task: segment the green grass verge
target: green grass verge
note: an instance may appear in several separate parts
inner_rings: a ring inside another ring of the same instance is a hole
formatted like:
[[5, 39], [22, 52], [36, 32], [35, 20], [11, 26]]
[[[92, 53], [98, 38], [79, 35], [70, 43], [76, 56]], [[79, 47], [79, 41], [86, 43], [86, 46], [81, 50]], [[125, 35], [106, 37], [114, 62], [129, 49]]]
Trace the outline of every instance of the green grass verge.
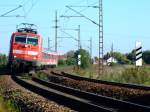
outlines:
[[4, 100], [4, 99], [1, 95], [0, 97], [0, 112], [21, 112], [21, 111], [15, 103], [15, 102], [11, 100], [6, 100], [8, 101]]
[[[149, 87], [150, 83], [150, 68], [149, 66], [145, 66], [137, 68], [137, 67], [129, 65], [124, 65], [126, 66], [117, 66], [109, 67], [105, 67], [104, 74], [100, 75], [98, 78], [98, 79], [103, 80], [118, 82], [123, 83], [131, 83], [133, 84], [148, 85]], [[75, 75], [78, 75], [89, 78], [97, 78], [98, 74], [98, 67], [94, 67], [94, 66], [90, 68], [83, 70], [85, 69], [75, 69], [72, 71], [69, 72]]]
[[100, 79], [105, 80], [118, 82], [123, 83], [130, 83], [144, 85], [150, 85], [150, 67], [139, 67], [141, 68], [131, 67], [133, 68], [128, 68], [124, 69], [121, 73], [115, 73], [115, 74], [113, 73], [100, 76]]
[[48, 81], [49, 80], [47, 75], [43, 72], [38, 72], [36, 73], [36, 77], [37, 77], [43, 80]]

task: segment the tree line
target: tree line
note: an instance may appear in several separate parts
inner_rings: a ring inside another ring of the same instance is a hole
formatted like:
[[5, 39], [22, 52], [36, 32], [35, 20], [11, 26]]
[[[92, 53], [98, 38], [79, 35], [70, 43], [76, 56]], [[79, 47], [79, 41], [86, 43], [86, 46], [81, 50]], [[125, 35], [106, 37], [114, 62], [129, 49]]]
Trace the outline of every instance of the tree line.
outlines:
[[[81, 68], [86, 68], [90, 67], [93, 61], [94, 60], [98, 61], [99, 60], [98, 57], [94, 57], [92, 60], [88, 51], [84, 49], [81, 49], [76, 51], [72, 50], [70, 51], [65, 54], [66, 59], [65, 60], [61, 59], [59, 60], [58, 64], [61, 65], [77, 65], [78, 54], [82, 55], [81, 56]], [[135, 54], [135, 50], [132, 51], [128, 53], [114, 52], [109, 52], [104, 55], [104, 60], [106, 60], [110, 57], [112, 56], [113, 57], [117, 59], [119, 65], [120, 64], [135, 64], [135, 58], [136, 58]], [[148, 64], [150, 64], [150, 50], [145, 50], [147, 51], [143, 51], [142, 57], [143, 61], [143, 63]]]
[[[133, 50], [129, 53], [125, 53], [125, 54], [119, 52], [107, 53], [108, 54], [104, 55], [104, 59], [106, 59], [110, 56], [112, 56], [117, 59], [120, 64], [134, 64], [136, 60], [135, 50]], [[150, 50], [145, 50], [147, 51], [143, 51], [142, 54], [142, 58], [144, 63], [146, 64], [150, 64]]]
[[6, 65], [7, 63], [7, 56], [5, 54], [1, 54], [0, 52], [0, 66]]
[[78, 55], [81, 55], [81, 59], [79, 60], [81, 60], [81, 64], [80, 67], [84, 69], [90, 67], [91, 65], [91, 59], [90, 55], [88, 51], [84, 49], [82, 49], [75, 51], [73, 50], [69, 51], [65, 54], [66, 60], [61, 59], [58, 61], [58, 65], [66, 65], [70, 66], [73, 65], [77, 65], [78, 63]]

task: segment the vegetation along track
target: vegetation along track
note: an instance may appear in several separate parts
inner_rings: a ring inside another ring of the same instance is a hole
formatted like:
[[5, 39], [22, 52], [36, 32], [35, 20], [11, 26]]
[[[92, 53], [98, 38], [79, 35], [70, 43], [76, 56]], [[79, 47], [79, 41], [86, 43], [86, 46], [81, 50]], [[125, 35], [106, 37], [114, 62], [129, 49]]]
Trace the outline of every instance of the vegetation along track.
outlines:
[[150, 91], [150, 86], [142, 86], [134, 84], [128, 84], [115, 82], [100, 80], [92, 79], [83, 77], [77, 76], [64, 72], [60, 72], [60, 73], [52, 71], [51, 73], [57, 75], [61, 76], [66, 77], [77, 80], [81, 81], [85, 80], [83, 81], [87, 81], [91, 82], [104, 84], [117, 86], [122, 87], [130, 88], [133, 89], [137, 89]]
[[[149, 97], [150, 99], [150, 92], [149, 87], [134, 85], [128, 84], [124, 84], [112, 82], [98, 80], [85, 78], [84, 77], [80, 77], [68, 74], [69, 73], [53, 72], [51, 73], [53, 74], [49, 74], [49, 72], [45, 71], [43, 71], [47, 73], [44, 75], [47, 75], [49, 81], [60, 84], [74, 88], [86, 91], [96, 93], [94, 94], [99, 94], [105, 96], [112, 97], [118, 99], [125, 100], [123, 101], [128, 101], [136, 103], [143, 105], [145, 105], [150, 106]], [[39, 74], [41, 74], [40, 71]], [[38, 73], [37, 74], [38, 76]]]
[[77, 111], [95, 112], [148, 112], [150, 111], [150, 107], [140, 105], [133, 103], [123, 101], [114, 99], [113, 98], [105, 97], [100, 95], [96, 95], [92, 93], [81, 91], [77, 89], [75, 89], [50, 82], [46, 82], [37, 78], [33, 77], [32, 80], [26, 80], [13, 76], [12, 78], [18, 83], [30, 90], [31, 90], [49, 99], [55, 100], [57, 102], [64, 105], [69, 107]]

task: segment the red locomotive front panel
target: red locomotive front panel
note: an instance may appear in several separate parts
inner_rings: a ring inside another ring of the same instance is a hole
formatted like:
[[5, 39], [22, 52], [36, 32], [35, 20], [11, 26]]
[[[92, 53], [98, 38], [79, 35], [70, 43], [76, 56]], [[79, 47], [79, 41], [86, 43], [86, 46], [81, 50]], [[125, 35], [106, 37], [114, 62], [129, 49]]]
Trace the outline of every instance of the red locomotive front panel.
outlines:
[[18, 58], [19, 60], [19, 58], [25, 60], [30, 60], [30, 61], [34, 60], [38, 60], [40, 58], [40, 54], [39, 50], [40, 52], [39, 40], [39, 36], [31, 34], [24, 34], [26, 35], [19, 33], [17, 33], [14, 35], [13, 42], [12, 50], [14, 58]]
[[18, 62], [16, 63], [21, 64], [23, 64], [21, 63], [25, 64], [29, 63], [33, 65], [33, 66], [37, 66], [39, 65], [40, 67], [39, 61], [40, 63], [41, 57], [41, 51], [42, 47], [41, 42], [42, 44], [42, 39], [40, 35], [32, 33], [26, 33], [20, 32], [16, 32], [15, 34], [14, 32], [11, 38], [11, 44], [9, 58], [10, 63]]
[[12, 70], [18, 70], [22, 69], [24, 71], [25, 69], [23, 68], [41, 68], [47, 66], [57, 66], [57, 53], [51, 52], [44, 52], [42, 49], [42, 38], [38, 33], [37, 35], [37, 30], [32, 28], [34, 25], [32, 24], [24, 23], [20, 24], [24, 26], [24, 27], [19, 28], [18, 27], [17, 32], [13, 33], [11, 37], [10, 46], [9, 58], [8, 65], [11, 69]]

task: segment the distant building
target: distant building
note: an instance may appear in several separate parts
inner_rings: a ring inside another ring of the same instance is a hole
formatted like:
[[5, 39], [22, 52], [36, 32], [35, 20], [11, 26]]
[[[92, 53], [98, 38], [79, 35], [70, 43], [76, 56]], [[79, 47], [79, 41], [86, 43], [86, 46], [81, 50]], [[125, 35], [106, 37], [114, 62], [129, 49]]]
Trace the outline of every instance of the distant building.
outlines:
[[109, 57], [106, 61], [108, 66], [110, 63], [118, 63], [118, 60], [117, 59], [113, 57]]
[[[99, 60], [95, 60], [94, 59], [93, 64], [98, 65], [99, 64]], [[107, 64], [106, 60], [103, 60], [103, 65], [106, 65]], [[100, 60], [100, 64], [102, 64], [102, 60]]]

